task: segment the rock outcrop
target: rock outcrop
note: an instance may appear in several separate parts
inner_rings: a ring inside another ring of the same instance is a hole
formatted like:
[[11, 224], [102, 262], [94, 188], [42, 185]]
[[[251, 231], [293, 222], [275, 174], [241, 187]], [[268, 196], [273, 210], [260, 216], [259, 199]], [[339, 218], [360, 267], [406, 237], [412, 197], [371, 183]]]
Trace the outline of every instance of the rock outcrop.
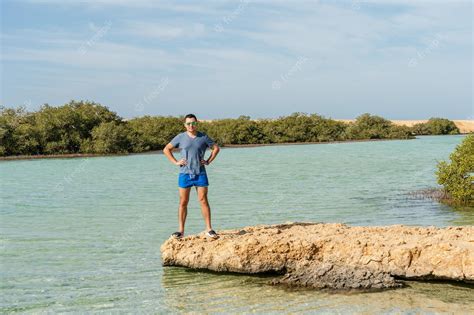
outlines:
[[209, 239], [202, 234], [187, 236], [181, 239], [168, 239], [161, 247], [163, 266], [183, 266], [191, 268], [252, 274], [256, 273], [275, 272], [283, 275], [272, 280], [271, 283], [320, 288], [347, 289], [352, 288], [364, 289], [401, 287], [402, 283], [396, 279], [439, 280], [450, 280], [474, 283], [474, 226], [440, 228], [396, 225], [380, 227], [353, 227], [342, 224], [322, 223], [288, 223], [275, 225], [262, 225], [233, 230], [218, 231], [220, 237], [216, 239]]

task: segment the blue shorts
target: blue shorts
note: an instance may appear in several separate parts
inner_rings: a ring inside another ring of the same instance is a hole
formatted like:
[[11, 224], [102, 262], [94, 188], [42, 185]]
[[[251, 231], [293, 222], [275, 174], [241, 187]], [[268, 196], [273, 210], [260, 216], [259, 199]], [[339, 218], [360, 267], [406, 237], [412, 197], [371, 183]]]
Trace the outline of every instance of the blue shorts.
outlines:
[[193, 186], [206, 187], [209, 185], [208, 179], [206, 173], [202, 173], [198, 175], [193, 175], [181, 173], [179, 175], [178, 182], [178, 186], [181, 188], [188, 188]]

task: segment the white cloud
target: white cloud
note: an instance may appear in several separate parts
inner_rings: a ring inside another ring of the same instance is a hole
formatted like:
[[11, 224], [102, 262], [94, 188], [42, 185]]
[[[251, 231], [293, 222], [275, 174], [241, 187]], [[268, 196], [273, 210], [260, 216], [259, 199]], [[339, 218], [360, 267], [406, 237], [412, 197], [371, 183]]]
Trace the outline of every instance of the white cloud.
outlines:
[[188, 13], [205, 14], [216, 13], [216, 9], [205, 5], [197, 5], [191, 2], [189, 3], [175, 2], [155, 0], [66, 0], [68, 1], [60, 0], [20, 0], [28, 3], [38, 5], [57, 5], [63, 7], [85, 7], [94, 9], [115, 7], [120, 8], [143, 9], [162, 9], [177, 12]]
[[163, 39], [172, 39], [184, 37], [189, 37], [189, 38], [201, 36], [205, 34], [205, 26], [200, 23], [176, 26], [159, 23], [139, 21], [131, 21], [124, 27], [123, 31], [128, 34], [135, 36], [154, 38]]
[[188, 64], [185, 60], [176, 57], [160, 49], [152, 48], [142, 48], [129, 45], [117, 44], [106, 42], [96, 43], [82, 54], [79, 50], [83, 42], [77, 40], [77, 46], [70, 46], [66, 48], [32, 49], [34, 48], [13, 48], [3, 54], [3, 60], [8, 61], [26, 61], [30, 62], [34, 61], [45, 62], [69, 66], [72, 68], [77, 67], [89, 68], [99, 72], [102, 69], [134, 69], [138, 70], [149, 69], [171, 69], [177, 65]]
[[[471, 24], [472, 14], [465, 2], [457, 2], [453, 5], [433, 5], [433, 1], [383, 1], [390, 4], [407, 5], [404, 9], [381, 15], [367, 9], [382, 1], [367, 1], [356, 10], [352, 8], [349, 1], [343, 6], [327, 2], [309, 1], [252, 1], [244, 12], [225, 27], [225, 32], [215, 32], [213, 26], [236, 8], [236, 2], [205, 2], [194, 5], [141, 0], [133, 1], [79, 1], [75, 5], [152, 9], [158, 9], [159, 17], [136, 20], [121, 20], [111, 15], [102, 16], [114, 20], [109, 33], [89, 47], [83, 56], [76, 51], [104, 24], [99, 20], [89, 25], [86, 21], [80, 31], [67, 28], [28, 30], [18, 29], [2, 36], [5, 47], [1, 62], [16, 64], [35, 65], [35, 82], [42, 82], [41, 86], [54, 86], [64, 91], [61, 95], [84, 93], [88, 97], [107, 99], [118, 106], [125, 106], [124, 94], [128, 94], [131, 101], [138, 99], [156, 79], [166, 76], [172, 81], [164, 97], [167, 105], [190, 104], [206, 104], [206, 109], [219, 113], [222, 105], [235, 107], [241, 113], [255, 115], [259, 110], [258, 104], [266, 108], [263, 112], [278, 112], [269, 105], [285, 110], [323, 111], [321, 106], [326, 106], [326, 113], [337, 115], [350, 112], [350, 106], [354, 104], [388, 113], [404, 110], [410, 114], [412, 105], [418, 102], [428, 110], [431, 105], [441, 108], [444, 101], [457, 99], [457, 114], [469, 106], [465, 85], [469, 77], [468, 62], [472, 62], [472, 33]], [[271, 90], [272, 81], [287, 73], [301, 55], [311, 59], [277, 93]], [[15, 86], [28, 85], [29, 74], [16, 71], [13, 65], [9, 71], [19, 78]], [[175, 12], [200, 12], [197, 16], [169, 14], [161, 14], [166, 7]], [[425, 50], [437, 33], [440, 37], [439, 49]], [[420, 58], [416, 68], [408, 68], [410, 58]], [[60, 0], [36, 0], [37, 3], [60, 4]], [[42, 100], [47, 103], [50, 91], [45, 89]], [[113, 90], [126, 87], [119, 98]], [[41, 96], [41, 87], [34, 92]], [[58, 69], [57, 74], [46, 70]]]

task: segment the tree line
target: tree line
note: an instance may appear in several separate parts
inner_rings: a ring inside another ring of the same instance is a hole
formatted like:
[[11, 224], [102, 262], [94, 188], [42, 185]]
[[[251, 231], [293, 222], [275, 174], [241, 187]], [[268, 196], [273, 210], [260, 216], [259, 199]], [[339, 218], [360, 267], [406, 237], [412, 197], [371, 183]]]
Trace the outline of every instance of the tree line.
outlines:
[[[162, 149], [178, 133], [183, 131], [183, 116], [146, 116], [125, 120], [105, 106], [89, 101], [72, 101], [64, 105], [55, 107], [47, 104], [41, 106], [38, 111], [30, 112], [23, 107], [12, 108], [0, 107], [0, 156], [68, 154], [79, 153], [112, 154], [117, 153], [136, 153]], [[411, 127], [395, 125], [387, 119], [367, 113], [359, 116], [353, 123], [341, 122], [315, 114], [296, 112], [288, 116], [283, 116], [276, 119], [251, 120], [249, 116], [241, 116], [235, 119], [221, 119], [210, 122], [200, 122], [199, 130], [205, 132], [221, 146], [232, 144], [258, 144], [304, 142], [321, 142], [372, 139], [410, 139], [417, 135], [458, 134], [459, 130], [452, 121], [440, 118], [431, 118], [428, 122]]]

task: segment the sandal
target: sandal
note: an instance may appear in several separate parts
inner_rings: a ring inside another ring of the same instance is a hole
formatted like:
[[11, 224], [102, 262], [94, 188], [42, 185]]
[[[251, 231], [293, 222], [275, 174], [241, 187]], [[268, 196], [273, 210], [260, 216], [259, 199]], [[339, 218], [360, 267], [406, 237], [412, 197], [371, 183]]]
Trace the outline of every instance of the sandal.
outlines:
[[217, 233], [213, 230], [210, 230], [206, 232], [206, 236], [212, 238], [217, 239], [215, 238], [219, 238], [218, 237]]
[[183, 233], [179, 232], [175, 232], [170, 236], [177, 239], [179, 239], [183, 237]]

